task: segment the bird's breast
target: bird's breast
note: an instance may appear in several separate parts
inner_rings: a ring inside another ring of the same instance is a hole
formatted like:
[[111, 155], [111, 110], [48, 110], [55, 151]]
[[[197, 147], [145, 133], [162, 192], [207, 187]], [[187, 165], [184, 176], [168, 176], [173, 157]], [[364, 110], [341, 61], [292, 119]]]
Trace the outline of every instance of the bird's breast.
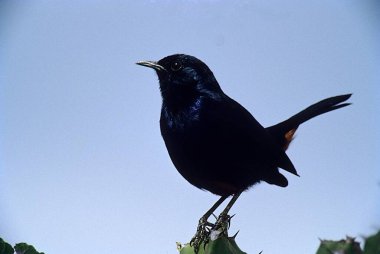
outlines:
[[179, 105], [173, 106], [164, 105], [162, 106], [160, 123], [161, 127], [161, 131], [178, 132], [183, 132], [185, 128], [191, 128], [199, 122], [200, 118], [201, 111], [202, 101], [201, 99], [197, 99], [190, 103], [184, 106]]

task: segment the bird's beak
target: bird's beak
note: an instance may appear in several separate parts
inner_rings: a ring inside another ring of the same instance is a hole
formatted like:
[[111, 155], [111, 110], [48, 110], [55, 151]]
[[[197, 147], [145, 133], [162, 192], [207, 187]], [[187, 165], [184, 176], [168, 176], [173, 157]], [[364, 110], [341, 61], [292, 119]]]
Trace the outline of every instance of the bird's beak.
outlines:
[[157, 62], [153, 61], [140, 61], [136, 63], [136, 64], [147, 67], [155, 69], [157, 71], [167, 71], [164, 67], [158, 64]]

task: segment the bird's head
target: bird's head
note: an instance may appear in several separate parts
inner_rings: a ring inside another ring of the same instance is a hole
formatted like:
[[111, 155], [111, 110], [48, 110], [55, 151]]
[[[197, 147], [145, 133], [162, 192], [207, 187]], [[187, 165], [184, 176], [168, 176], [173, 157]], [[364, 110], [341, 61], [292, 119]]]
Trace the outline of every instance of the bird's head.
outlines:
[[212, 72], [204, 62], [192, 56], [181, 54], [176, 54], [165, 57], [157, 62], [153, 61], [141, 61], [136, 64], [152, 68], [156, 71], [159, 79], [161, 93], [164, 101], [176, 103], [185, 103], [199, 96], [204, 95], [215, 96], [222, 92]]

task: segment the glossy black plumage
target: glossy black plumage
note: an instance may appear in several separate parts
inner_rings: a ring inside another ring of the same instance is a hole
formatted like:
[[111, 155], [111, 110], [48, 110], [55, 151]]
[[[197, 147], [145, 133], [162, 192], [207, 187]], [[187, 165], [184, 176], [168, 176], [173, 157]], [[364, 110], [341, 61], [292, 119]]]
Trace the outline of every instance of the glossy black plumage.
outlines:
[[166, 57], [157, 62], [146, 61], [137, 63], [155, 69], [159, 78], [160, 88], [163, 99], [160, 122], [161, 132], [171, 159], [179, 172], [185, 179], [195, 186], [221, 196], [226, 196], [238, 193], [261, 181], [263, 181], [283, 187], [289, 185], [287, 180], [279, 171], [279, 167], [297, 176], [297, 171], [285, 152], [298, 126], [304, 122], [318, 115], [349, 105], [349, 103], [339, 104], [350, 98], [350, 94], [328, 98], [309, 107], [285, 121], [265, 129], [246, 109], [223, 92], [210, 69], [200, 60], [192, 56], [179, 54]]

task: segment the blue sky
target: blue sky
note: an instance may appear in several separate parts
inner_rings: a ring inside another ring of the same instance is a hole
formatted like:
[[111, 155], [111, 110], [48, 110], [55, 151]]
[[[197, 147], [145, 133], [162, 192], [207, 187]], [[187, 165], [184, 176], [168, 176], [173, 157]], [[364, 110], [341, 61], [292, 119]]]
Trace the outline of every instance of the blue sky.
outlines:
[[177, 173], [168, 156], [158, 126], [161, 101], [157, 79], [153, 71], [133, 64], [139, 60], [156, 60], [174, 53], [188, 53], [205, 61], [213, 71], [224, 91], [243, 105], [265, 126], [277, 123], [315, 102], [330, 96], [353, 92], [352, 106], [321, 116], [301, 126], [288, 152], [301, 177], [288, 176], [289, 186], [284, 189], [263, 183], [243, 193], [231, 212], [237, 214], [232, 221], [231, 233], [241, 230], [236, 242], [247, 253], [314, 253], [321, 238], [339, 239], [347, 235], [357, 236], [370, 234], [380, 227], [379, 117], [380, 113], [379, 69], [380, 59], [379, 5], [372, 1], [234, 1], [46, 1], [4, 1], [0, 3], [0, 209], [0, 236], [11, 243], [27, 241], [46, 253], [64, 254], [69, 250], [78, 253], [176, 253], [175, 241], [188, 242], [194, 234], [199, 217], [217, 200], [217, 196], [197, 189], [189, 184]]

